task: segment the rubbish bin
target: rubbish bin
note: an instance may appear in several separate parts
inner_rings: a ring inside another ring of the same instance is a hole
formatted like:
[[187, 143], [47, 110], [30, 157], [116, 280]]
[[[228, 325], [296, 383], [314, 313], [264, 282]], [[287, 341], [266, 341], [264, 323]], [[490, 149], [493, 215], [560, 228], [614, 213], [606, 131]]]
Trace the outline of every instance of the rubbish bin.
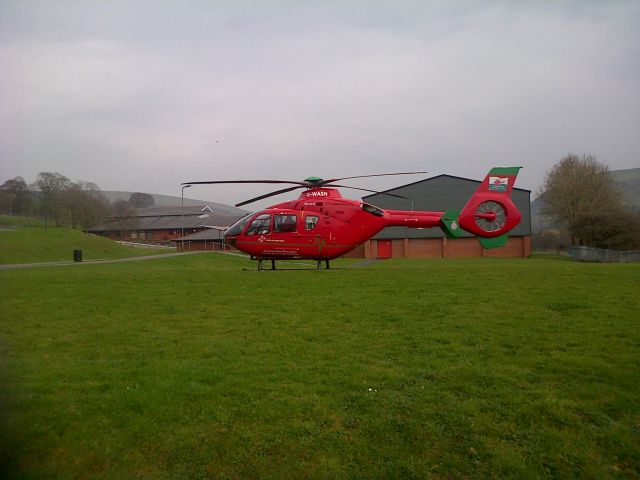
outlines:
[[82, 250], [80, 249], [74, 249], [73, 254], [74, 262], [82, 262]]

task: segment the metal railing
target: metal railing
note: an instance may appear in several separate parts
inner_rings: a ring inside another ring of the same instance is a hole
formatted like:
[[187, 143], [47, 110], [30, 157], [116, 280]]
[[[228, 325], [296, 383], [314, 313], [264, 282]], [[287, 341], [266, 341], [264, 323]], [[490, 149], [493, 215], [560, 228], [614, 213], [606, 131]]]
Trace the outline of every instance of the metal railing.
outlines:
[[572, 247], [571, 246], [570, 253], [571, 258], [575, 261], [609, 263], [633, 263], [640, 262], [640, 250], [636, 250], [622, 251], [582, 246]]
[[175, 246], [171, 246], [158, 244], [145, 243], [141, 243], [129, 241], [116, 241], [116, 243], [127, 246], [139, 248], [154, 248], [159, 249], [163, 248], [170, 249], [175, 249]]

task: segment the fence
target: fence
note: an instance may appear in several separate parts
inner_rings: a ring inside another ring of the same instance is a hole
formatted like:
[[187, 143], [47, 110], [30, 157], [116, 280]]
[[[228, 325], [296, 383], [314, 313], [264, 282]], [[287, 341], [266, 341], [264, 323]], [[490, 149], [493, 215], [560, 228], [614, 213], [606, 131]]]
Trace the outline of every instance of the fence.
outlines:
[[570, 251], [570, 255], [573, 261], [596, 262], [627, 263], [640, 262], [640, 250], [621, 251], [613, 250], [582, 246], [577, 247], [571, 247]]
[[139, 243], [128, 241], [115, 241], [118, 243], [122, 245], [139, 248], [155, 248], [159, 249], [164, 248], [171, 249], [175, 249], [175, 246], [170, 246], [158, 244], [144, 243]]

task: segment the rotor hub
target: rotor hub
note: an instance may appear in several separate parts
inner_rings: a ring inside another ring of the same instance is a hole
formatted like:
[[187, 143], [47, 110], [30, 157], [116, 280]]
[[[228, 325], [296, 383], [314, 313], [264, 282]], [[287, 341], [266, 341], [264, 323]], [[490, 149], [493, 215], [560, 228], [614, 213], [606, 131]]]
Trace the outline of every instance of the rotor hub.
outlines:
[[502, 229], [506, 223], [507, 219], [506, 211], [502, 204], [498, 203], [499, 202], [489, 200], [478, 205], [475, 212], [474, 217], [476, 225], [482, 230], [486, 232], [496, 232]]
[[312, 176], [307, 178], [303, 181], [307, 184], [307, 188], [317, 188], [322, 186], [324, 182], [323, 178], [317, 177]]

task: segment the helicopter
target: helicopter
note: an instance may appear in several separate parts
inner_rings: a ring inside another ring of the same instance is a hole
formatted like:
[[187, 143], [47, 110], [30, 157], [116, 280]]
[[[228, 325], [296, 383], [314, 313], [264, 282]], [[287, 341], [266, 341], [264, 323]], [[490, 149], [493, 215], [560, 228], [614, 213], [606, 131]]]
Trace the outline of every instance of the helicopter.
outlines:
[[382, 192], [335, 183], [345, 180], [393, 175], [423, 174], [428, 172], [405, 172], [345, 177], [325, 180], [318, 177], [310, 177], [302, 181], [276, 180], [222, 180], [185, 182], [181, 185], [226, 184], [281, 184], [294, 185], [238, 203], [237, 207], [299, 189], [305, 189], [298, 198], [273, 205], [261, 211], [248, 214], [227, 228], [224, 233], [225, 242], [258, 261], [258, 270], [263, 270], [263, 260], [271, 260], [271, 269], [276, 270], [276, 260], [317, 260], [317, 269], [324, 261], [326, 270], [330, 268], [329, 261], [342, 256], [361, 245], [386, 227], [401, 226], [412, 228], [441, 228], [447, 237], [456, 238], [467, 232], [476, 236], [485, 248], [499, 248], [507, 243], [507, 233], [520, 223], [521, 214], [510, 197], [520, 167], [496, 167], [491, 169], [475, 192], [461, 210], [425, 211], [383, 209], [363, 201], [343, 198], [338, 188], [347, 188], [402, 198], [407, 198], [390, 192]]

